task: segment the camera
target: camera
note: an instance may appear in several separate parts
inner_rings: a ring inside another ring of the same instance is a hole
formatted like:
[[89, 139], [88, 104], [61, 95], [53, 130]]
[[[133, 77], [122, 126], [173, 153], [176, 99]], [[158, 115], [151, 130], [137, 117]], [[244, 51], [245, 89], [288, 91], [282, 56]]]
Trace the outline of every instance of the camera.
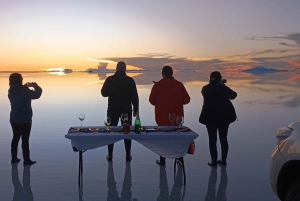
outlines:
[[33, 82], [28, 82], [26, 83], [27, 87], [32, 87], [33, 86]]
[[226, 79], [222, 79], [221, 82], [222, 83], [224, 84], [228, 82], [227, 81]]

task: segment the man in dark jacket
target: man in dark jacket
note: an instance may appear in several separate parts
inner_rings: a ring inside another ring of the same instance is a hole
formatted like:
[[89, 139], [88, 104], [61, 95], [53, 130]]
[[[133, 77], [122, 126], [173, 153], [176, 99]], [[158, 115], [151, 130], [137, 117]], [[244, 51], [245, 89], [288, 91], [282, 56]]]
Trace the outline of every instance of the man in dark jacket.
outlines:
[[[211, 157], [211, 162], [208, 163], [208, 165], [213, 166], [217, 166], [217, 162], [218, 163], [225, 165], [227, 164], [228, 145], [227, 136], [228, 132], [229, 124], [235, 121], [237, 117], [236, 116], [235, 110], [230, 100], [237, 98], [237, 93], [232, 90], [224, 84], [226, 82], [222, 78], [220, 72], [216, 71], [211, 73], [210, 80], [209, 84], [203, 87], [201, 92], [204, 98], [202, 110], [199, 118], [199, 122], [206, 125], [209, 137], [209, 145]], [[222, 154], [222, 158], [217, 161], [218, 154], [216, 145], [217, 139], [217, 133], [219, 130], [219, 137], [221, 145]]]
[[[101, 90], [102, 97], [108, 97], [108, 105], [107, 114], [111, 119], [111, 126], [118, 126], [119, 119], [122, 113], [128, 113], [128, 122], [131, 126], [132, 122], [132, 104], [133, 106], [133, 116], [135, 117], [138, 111], [139, 107], [139, 99], [136, 86], [134, 79], [126, 75], [126, 66], [125, 62], [121, 61], [117, 63], [116, 71], [114, 75], [108, 77], [105, 81]], [[132, 158], [131, 155], [131, 140], [127, 139], [124, 139], [125, 148], [126, 152], [126, 160], [130, 162]], [[114, 144], [108, 144], [108, 153], [107, 157], [106, 157], [108, 161], [112, 161]]]

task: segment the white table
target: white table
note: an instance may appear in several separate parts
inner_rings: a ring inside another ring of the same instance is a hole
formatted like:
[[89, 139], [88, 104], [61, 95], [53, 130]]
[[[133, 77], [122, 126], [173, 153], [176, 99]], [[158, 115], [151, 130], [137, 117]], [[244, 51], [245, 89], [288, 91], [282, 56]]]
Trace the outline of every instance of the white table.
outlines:
[[[148, 148], [159, 155], [166, 158], [181, 158], [187, 154], [190, 143], [198, 137], [198, 135], [187, 127], [181, 127], [180, 131], [178, 131], [178, 127], [145, 126], [142, 126], [142, 130], [140, 134], [133, 133], [135, 127], [131, 127], [131, 131], [130, 134], [123, 134], [121, 126], [115, 126], [109, 127], [109, 132], [106, 131], [106, 127], [102, 126], [98, 127], [92, 126], [87, 127], [71, 127], [67, 135], [65, 135], [66, 138], [71, 140], [71, 144], [74, 151], [79, 152], [79, 177], [78, 182], [79, 186], [82, 185], [82, 175], [83, 171], [82, 156], [83, 152], [87, 150], [93, 149], [111, 144], [124, 139], [131, 139], [136, 141]], [[184, 174], [184, 184], [186, 184], [184, 163], [182, 158], [182, 162]], [[174, 171], [176, 171], [176, 167], [174, 162]]]

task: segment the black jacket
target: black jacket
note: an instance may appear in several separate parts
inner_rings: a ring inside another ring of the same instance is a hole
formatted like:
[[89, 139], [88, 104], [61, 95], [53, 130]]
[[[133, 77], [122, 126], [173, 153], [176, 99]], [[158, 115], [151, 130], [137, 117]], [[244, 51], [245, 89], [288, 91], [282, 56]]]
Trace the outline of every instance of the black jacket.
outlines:
[[203, 87], [201, 92], [204, 98], [204, 100], [202, 110], [199, 118], [199, 122], [206, 125], [217, 124], [229, 124], [235, 121], [237, 117], [236, 114], [235, 110], [230, 100], [231, 99], [232, 100], [236, 98], [238, 94], [225, 85], [215, 84], [216, 85], [210, 84], [209, 84]]
[[132, 104], [133, 106], [133, 110], [134, 112], [138, 111], [139, 107], [139, 99], [136, 86], [134, 79], [126, 75], [127, 74], [123, 71], [116, 71], [114, 75], [108, 77], [105, 81], [101, 90], [101, 93], [103, 97], [108, 97], [108, 111], [113, 112], [128, 112], [128, 113], [132, 111]]

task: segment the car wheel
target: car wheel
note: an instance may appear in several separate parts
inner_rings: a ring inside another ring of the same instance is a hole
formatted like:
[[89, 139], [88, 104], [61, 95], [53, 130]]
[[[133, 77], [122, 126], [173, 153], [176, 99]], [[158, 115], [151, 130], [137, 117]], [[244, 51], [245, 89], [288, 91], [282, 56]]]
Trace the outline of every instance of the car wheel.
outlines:
[[300, 178], [299, 178], [295, 180], [290, 186], [287, 191], [286, 196], [284, 200], [285, 201], [300, 201]]

